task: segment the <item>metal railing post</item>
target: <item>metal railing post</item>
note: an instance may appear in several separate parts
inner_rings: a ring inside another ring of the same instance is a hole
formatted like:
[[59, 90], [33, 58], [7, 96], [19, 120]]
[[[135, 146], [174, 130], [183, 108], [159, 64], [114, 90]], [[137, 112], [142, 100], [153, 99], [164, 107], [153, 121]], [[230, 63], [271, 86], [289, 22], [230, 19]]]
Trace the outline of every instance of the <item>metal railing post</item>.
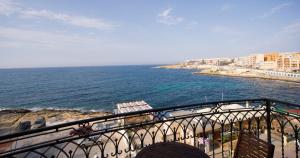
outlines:
[[295, 125], [295, 130], [294, 128], [295, 132], [294, 130], [295, 134], [295, 138], [296, 142], [295, 140], [296, 154], [296, 158], [298, 158], [298, 153], [299, 149], [298, 142], [299, 141], [298, 138], [298, 131], [299, 129], [297, 125]]
[[267, 99], [266, 102], [266, 106], [267, 118], [266, 117], [267, 121], [266, 119], [267, 127], [267, 139], [268, 143], [271, 143], [271, 104], [270, 100]]

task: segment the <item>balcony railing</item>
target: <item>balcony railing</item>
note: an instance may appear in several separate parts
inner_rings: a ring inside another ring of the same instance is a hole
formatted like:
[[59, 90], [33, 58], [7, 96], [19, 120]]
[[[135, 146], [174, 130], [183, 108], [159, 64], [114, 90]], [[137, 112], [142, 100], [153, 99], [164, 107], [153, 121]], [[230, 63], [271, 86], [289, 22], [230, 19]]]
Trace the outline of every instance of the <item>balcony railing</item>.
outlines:
[[275, 145], [275, 157], [298, 157], [299, 141], [299, 134], [300, 105], [269, 99], [248, 99], [246, 100], [235, 100], [203, 103], [154, 109], [106, 116], [77, 121], [8, 135], [0, 136], [0, 157], [73, 157], [97, 157], [101, 158], [114, 157], [122, 158], [133, 157], [144, 147], [159, 142], [174, 141], [188, 144], [196, 147], [204, 151], [211, 157], [232, 157], [239, 133], [242, 131], [252, 133], [258, 138], [266, 141]]

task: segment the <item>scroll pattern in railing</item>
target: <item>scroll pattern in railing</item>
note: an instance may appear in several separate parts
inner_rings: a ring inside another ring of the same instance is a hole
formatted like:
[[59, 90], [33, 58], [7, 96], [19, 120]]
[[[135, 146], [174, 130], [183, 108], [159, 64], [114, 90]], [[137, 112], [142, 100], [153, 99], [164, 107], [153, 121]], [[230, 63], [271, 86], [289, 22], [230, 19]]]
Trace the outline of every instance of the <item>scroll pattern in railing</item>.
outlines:
[[237, 140], [240, 131], [249, 132], [254, 134], [259, 138], [273, 143], [276, 147], [276, 152], [280, 152], [280, 157], [298, 157], [298, 146], [299, 116], [297, 113], [300, 106], [293, 104], [272, 100], [263, 99], [254, 99], [250, 100], [240, 100], [215, 102], [156, 109], [142, 111], [125, 114], [120, 114], [84, 120], [27, 132], [14, 134], [0, 137], [0, 146], [10, 146], [9, 150], [0, 152], [0, 157], [89, 157], [97, 157], [101, 158], [116, 157], [121, 158], [134, 157], [144, 147], [158, 142], [173, 141], [184, 143], [198, 147], [212, 157], [232, 157]]

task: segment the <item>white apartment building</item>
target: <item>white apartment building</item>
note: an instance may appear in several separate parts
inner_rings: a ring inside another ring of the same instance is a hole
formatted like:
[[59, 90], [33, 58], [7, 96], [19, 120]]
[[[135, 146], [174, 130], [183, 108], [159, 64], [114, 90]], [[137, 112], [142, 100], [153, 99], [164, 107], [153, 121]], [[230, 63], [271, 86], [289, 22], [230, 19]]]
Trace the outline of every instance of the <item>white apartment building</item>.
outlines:
[[252, 68], [258, 68], [262, 66], [264, 62], [264, 54], [256, 54], [247, 56], [243, 57], [239, 57], [235, 59], [237, 60], [235, 60], [237, 66], [247, 67]]
[[275, 61], [264, 61], [263, 65], [259, 68], [261, 69], [266, 70], [273, 70], [277, 69], [277, 62]]

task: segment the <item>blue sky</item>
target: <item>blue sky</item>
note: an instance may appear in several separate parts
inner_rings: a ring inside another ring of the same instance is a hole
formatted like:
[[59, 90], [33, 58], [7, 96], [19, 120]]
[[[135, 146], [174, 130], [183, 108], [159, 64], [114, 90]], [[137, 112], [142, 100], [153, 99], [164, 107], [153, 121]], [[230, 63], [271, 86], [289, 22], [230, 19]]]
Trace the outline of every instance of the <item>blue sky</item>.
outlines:
[[158, 0], [148, 1], [140, 0], [120, 1], [112, 0], [108, 1], [92, 0], [87, 1], [79, 0], [28, 0], [24, 1], [10, 0], [0, 0], [0, 68], [33, 67], [80, 66], [115, 65], [154, 64], [162, 64], [175, 63], [188, 59], [218, 57], [233, 57], [256, 53], [262, 53], [268, 51], [300, 51], [300, 1], [296, 0], [241, 0], [237, 1], [223, 0], [166, 1]]

